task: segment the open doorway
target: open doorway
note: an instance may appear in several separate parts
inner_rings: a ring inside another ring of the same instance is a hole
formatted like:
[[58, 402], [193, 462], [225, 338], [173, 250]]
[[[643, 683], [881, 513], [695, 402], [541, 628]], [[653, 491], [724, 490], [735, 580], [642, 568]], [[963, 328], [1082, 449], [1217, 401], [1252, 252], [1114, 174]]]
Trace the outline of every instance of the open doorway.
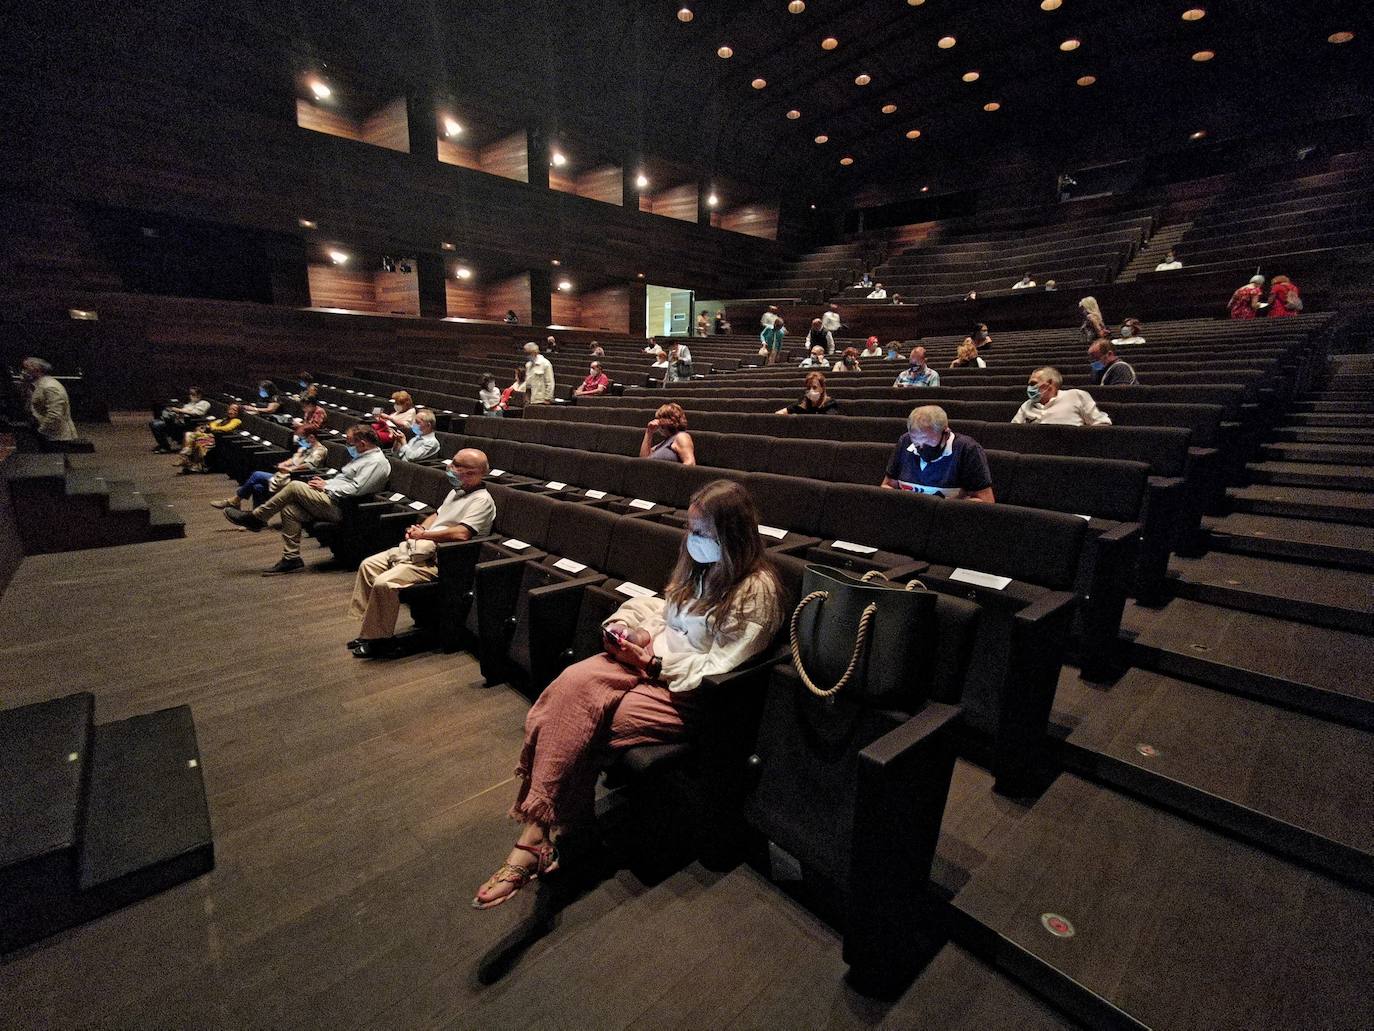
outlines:
[[689, 336], [692, 332], [694, 291], [650, 284], [646, 286], [646, 318], [645, 331], [646, 337], [667, 336]]

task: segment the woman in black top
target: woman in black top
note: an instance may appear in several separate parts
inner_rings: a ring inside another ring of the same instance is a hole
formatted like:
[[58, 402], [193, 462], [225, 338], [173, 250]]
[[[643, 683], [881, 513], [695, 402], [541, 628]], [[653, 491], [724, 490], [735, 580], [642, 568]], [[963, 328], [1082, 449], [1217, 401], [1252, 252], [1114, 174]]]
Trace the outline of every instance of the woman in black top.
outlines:
[[817, 372], [810, 372], [805, 378], [805, 392], [799, 401], [778, 410], [775, 414], [796, 415], [838, 413], [838, 402], [829, 396], [826, 390], [824, 374]]

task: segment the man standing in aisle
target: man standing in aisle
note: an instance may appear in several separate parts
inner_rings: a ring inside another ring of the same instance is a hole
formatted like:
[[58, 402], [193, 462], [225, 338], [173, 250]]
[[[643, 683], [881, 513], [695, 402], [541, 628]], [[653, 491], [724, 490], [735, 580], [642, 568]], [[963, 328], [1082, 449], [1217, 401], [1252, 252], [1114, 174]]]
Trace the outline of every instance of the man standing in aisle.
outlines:
[[540, 353], [539, 345], [532, 341], [524, 345], [524, 351], [529, 357], [526, 366], [527, 404], [548, 404], [553, 402], [555, 390], [554, 370], [549, 360]]

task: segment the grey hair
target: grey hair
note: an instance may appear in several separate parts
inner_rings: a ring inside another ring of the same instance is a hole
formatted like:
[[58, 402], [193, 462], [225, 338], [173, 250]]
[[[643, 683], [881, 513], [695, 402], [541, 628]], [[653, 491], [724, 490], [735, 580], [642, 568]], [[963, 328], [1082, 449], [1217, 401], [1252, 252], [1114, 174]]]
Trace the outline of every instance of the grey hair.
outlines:
[[46, 360], [36, 357], [26, 357], [20, 365], [35, 367], [42, 375], [47, 375], [52, 372], [53, 366]]
[[910, 430], [936, 430], [942, 437], [948, 427], [949, 421], [946, 411], [938, 405], [925, 405], [913, 409], [909, 416], [908, 425]]
[[430, 409], [422, 408], [416, 413], [416, 421], [426, 424], [431, 429], [433, 429], [437, 421], [435, 412]]
[[1250, 278], [1249, 283], [1255, 285], [1264, 285], [1266, 280], [1263, 275], [1256, 274]]
[[1053, 384], [1057, 388], [1062, 387], [1063, 377], [1058, 369], [1050, 366], [1046, 366], [1035, 370], [1032, 374], [1032, 378], [1042, 378]]
[[523, 350], [527, 353], [533, 354], [539, 352], [539, 345], [533, 341], [529, 341], [523, 346]]

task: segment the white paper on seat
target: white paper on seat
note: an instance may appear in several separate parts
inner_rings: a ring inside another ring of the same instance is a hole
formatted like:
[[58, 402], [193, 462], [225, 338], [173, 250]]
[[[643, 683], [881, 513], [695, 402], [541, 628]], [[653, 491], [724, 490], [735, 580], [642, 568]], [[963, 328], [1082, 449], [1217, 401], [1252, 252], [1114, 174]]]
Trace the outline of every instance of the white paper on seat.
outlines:
[[401, 493], [394, 493], [389, 496], [389, 500], [393, 502], [397, 502], [404, 499], [405, 495]]
[[519, 551], [526, 550], [531, 546], [528, 543], [518, 539], [512, 538], [502, 542], [503, 546]]
[[345, 388], [347, 393], [351, 394], [355, 394], [356, 392], [355, 390], [347, 388]]
[[250, 431], [244, 430], [239, 431], [239, 435], [251, 436]]
[[587, 568], [585, 564], [580, 563], [573, 560], [564, 558], [559, 560], [554, 563], [554, 567], [561, 570], [576, 574], [581, 572]]
[[1085, 521], [1089, 521], [1093, 518], [1091, 515], [1081, 514], [1074, 513], [1077, 517]]
[[566, 482], [560, 481], [549, 481], [546, 485], [549, 489], [556, 490], [563, 490], [568, 486]]
[[620, 584], [616, 587], [617, 591], [629, 597], [654, 597], [658, 593], [642, 586], [627, 581]]
[[950, 579], [969, 583], [978, 586], [986, 587], [996, 590], [1003, 590], [1012, 582], [1011, 578], [1004, 577], [973, 570], [961, 568], [956, 568], [950, 575]]
[[505, 471], [500, 469], [492, 469], [489, 473], [490, 476], [495, 477], [500, 477], [504, 475]]
[[603, 499], [607, 496], [607, 492], [598, 490], [589, 489], [585, 492], [585, 496], [596, 500]]
[[425, 503], [421, 501], [413, 501], [409, 503], [409, 507], [417, 511], [421, 511], [427, 507]]
[[629, 501], [628, 505], [633, 508], [647, 510], [654, 508], [655, 504], [654, 502], [636, 498]]
[[836, 540], [830, 545], [834, 548], [864, 555], [873, 554], [879, 549], [873, 547], [861, 545], [841, 540]]
[[758, 524], [758, 532], [762, 535], [781, 540], [786, 537], [787, 531], [779, 528], [762, 524]]

